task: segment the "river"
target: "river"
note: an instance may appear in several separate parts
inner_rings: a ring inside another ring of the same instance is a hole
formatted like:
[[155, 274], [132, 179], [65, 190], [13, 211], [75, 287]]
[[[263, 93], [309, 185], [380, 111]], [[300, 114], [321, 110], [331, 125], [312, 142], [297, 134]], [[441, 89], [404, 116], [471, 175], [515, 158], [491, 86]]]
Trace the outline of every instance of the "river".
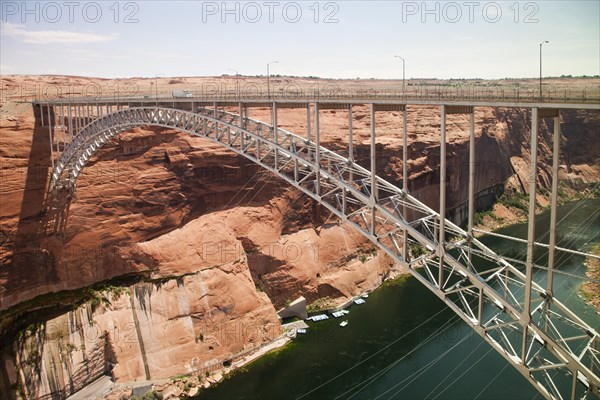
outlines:
[[[542, 399], [534, 387], [436, 297], [413, 277], [407, 276], [387, 283], [372, 293], [364, 305], [354, 305], [346, 317], [350, 324], [344, 328], [339, 327], [340, 318], [311, 323], [307, 334], [302, 335], [284, 348], [261, 358], [215, 387], [204, 390], [195, 398], [201, 400], [259, 399], [263, 400], [304, 399], [434, 399]], [[595, 242], [600, 241], [600, 199], [569, 203], [559, 208], [558, 245], [586, 251]], [[581, 280], [555, 273], [555, 294], [596, 329], [600, 328], [600, 317], [579, 295]], [[557, 266], [560, 270], [579, 275], [585, 275], [584, 257], [559, 252]], [[525, 246], [485, 236], [482, 241], [501, 254], [524, 257]], [[545, 212], [536, 218], [536, 237], [548, 243], [549, 212]], [[526, 238], [527, 224], [518, 224], [498, 230], [502, 234]], [[537, 270], [536, 279], [544, 279], [545, 271]]]

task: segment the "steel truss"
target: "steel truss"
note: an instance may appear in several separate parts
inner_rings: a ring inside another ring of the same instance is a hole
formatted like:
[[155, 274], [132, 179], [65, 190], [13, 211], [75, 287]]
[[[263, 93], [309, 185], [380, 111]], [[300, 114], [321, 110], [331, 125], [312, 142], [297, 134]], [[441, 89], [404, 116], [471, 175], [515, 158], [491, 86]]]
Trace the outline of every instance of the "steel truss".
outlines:
[[[592, 394], [599, 397], [600, 337], [597, 332], [540, 285], [527, 279], [526, 274], [459, 227], [409, 194], [355, 163], [351, 151], [348, 159], [319, 145], [318, 110], [314, 142], [277, 127], [276, 116], [272, 125], [216, 109], [201, 108], [194, 112], [157, 107], [122, 108], [104, 115], [99, 113], [80, 129], [70, 129], [66, 136], [64, 119], [60, 130], [70, 141], [65, 143], [52, 172], [51, 189], [53, 193], [74, 190], [77, 178], [89, 160], [109, 139], [136, 126], [151, 125], [176, 129], [220, 144], [269, 170], [324, 206], [343, 221], [347, 222], [403, 266], [423, 284], [442, 300], [536, 387], [543, 396], [550, 399], [587, 398]], [[528, 285], [532, 288], [530, 298], [526, 296]]]

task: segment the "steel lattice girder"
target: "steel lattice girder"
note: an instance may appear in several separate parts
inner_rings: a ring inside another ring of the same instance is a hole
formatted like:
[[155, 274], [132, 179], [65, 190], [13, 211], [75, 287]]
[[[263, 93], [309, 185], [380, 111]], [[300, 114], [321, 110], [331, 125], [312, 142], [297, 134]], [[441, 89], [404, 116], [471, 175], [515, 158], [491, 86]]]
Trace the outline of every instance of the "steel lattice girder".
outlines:
[[[94, 120], [80, 130], [62, 153], [52, 174], [51, 188], [74, 187], [77, 177], [89, 159], [112, 137], [135, 126], [152, 125], [176, 129], [220, 143], [276, 174], [326, 207], [341, 219], [350, 224], [411, 272], [421, 282], [441, 299], [515, 367], [547, 398], [571, 397], [580, 392], [598, 394], [600, 379], [595, 371], [600, 370], [600, 338], [597, 332], [559, 301], [546, 294], [543, 288], [534, 283], [532, 289], [540, 296], [530, 316], [523, 313], [522, 289], [525, 285], [525, 274], [454, 224], [446, 219], [443, 254], [439, 254], [439, 214], [403, 191], [383, 179], [376, 177], [377, 197], [371, 196], [373, 185], [370, 171], [343, 157], [281, 128], [277, 128], [277, 144], [274, 126], [219, 110], [202, 108], [199, 113], [159, 107], [122, 109]], [[425, 254], [409, 262], [402, 257], [405, 235], [408, 242], [425, 249]], [[550, 375], [549, 371], [560, 371], [572, 377], [572, 388], [565, 397], [556, 384], [557, 374]], [[482, 272], [476, 271], [471, 260], [472, 255], [493, 263], [494, 267]], [[443, 271], [440, 275], [440, 257]], [[441, 283], [437, 277], [444, 275]]]

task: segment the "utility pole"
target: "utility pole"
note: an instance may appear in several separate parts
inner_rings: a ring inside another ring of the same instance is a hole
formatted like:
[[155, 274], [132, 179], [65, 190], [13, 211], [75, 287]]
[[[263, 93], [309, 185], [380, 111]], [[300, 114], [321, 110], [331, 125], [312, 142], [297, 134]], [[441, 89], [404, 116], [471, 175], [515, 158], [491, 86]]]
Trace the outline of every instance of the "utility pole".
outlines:
[[546, 40], [546, 41], [541, 42], [539, 46], [540, 50], [539, 51], [540, 74], [539, 77], [539, 88], [540, 92], [539, 96], [540, 102], [543, 98], [542, 91], [542, 46], [544, 43], [548, 43], [550, 42]]
[[402, 76], [402, 96], [404, 97], [406, 92], [405, 87], [405, 62], [404, 58], [398, 55], [393, 56], [402, 60], [402, 68], [403, 72]]

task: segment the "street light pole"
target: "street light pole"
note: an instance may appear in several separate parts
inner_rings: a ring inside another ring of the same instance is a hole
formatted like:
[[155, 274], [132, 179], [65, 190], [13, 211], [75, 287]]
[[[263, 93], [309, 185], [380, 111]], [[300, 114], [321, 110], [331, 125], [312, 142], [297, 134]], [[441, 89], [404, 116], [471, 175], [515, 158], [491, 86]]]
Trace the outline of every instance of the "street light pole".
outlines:
[[239, 79], [239, 72], [236, 70], [232, 69], [228, 69], [228, 71], [233, 71], [236, 75], [236, 94], [239, 100], [240, 96]]
[[275, 64], [279, 62], [277, 61], [273, 61], [268, 63], [267, 64], [267, 89], [268, 99], [270, 99], [270, 76], [269, 67], [271, 64]]
[[545, 40], [547, 41], [544, 41], [539, 44], [540, 50], [540, 67], [539, 84], [540, 96], [539, 94], [540, 101], [541, 101], [543, 97], [542, 94], [542, 45], [545, 43], [549, 43], [549, 41]]
[[402, 92], [403, 98], [405, 95], [405, 59], [400, 56], [396, 55], [393, 57], [400, 58], [402, 61], [403, 72], [402, 85]]
[[155, 81], [155, 96], [156, 106], [158, 106], [158, 78], [160, 75], [164, 75], [164, 73], [159, 73], [154, 77]]

